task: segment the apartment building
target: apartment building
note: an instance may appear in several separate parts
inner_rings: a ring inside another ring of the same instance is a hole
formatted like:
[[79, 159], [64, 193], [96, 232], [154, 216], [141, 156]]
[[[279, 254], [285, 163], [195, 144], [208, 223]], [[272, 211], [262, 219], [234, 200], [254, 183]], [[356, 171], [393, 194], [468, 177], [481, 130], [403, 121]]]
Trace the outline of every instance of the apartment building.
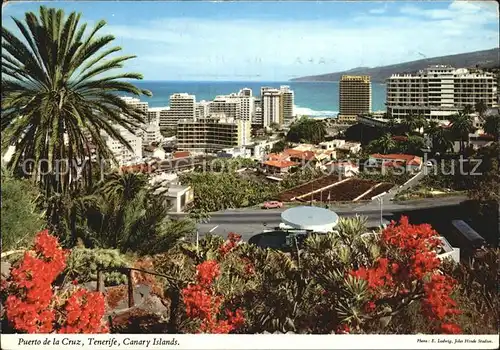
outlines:
[[201, 118], [205, 118], [209, 116], [209, 110], [210, 102], [203, 100], [201, 101], [196, 103], [196, 113], [195, 115], [196, 119]]
[[143, 146], [148, 146], [152, 144], [153, 143], [160, 143], [162, 139], [163, 138], [158, 124], [147, 124], [142, 132], [142, 136]]
[[209, 105], [209, 111], [210, 115], [219, 114], [224, 114], [228, 118], [240, 119], [241, 113], [241, 108], [240, 99], [237, 94], [234, 93], [229, 95], [220, 95], [215, 98]]
[[125, 96], [120, 98], [123, 100], [129, 105], [133, 106], [137, 109], [141, 111], [145, 114], [147, 113], [149, 107], [147, 102], [142, 101], [138, 98], [137, 98]]
[[233, 93], [229, 95], [221, 95], [216, 97], [209, 105], [209, 114], [218, 114], [223, 113], [226, 117], [245, 120], [251, 122], [255, 109], [255, 105], [254, 103], [255, 99], [252, 95], [252, 90], [247, 88], [240, 90], [238, 94]]
[[244, 88], [240, 90], [238, 94], [240, 95], [238, 96], [252, 97], [253, 95], [253, 93], [251, 89], [249, 88]]
[[216, 153], [224, 149], [243, 146], [250, 141], [250, 122], [244, 120], [233, 118], [229, 118], [222, 113], [218, 114], [213, 114], [207, 118], [201, 118], [197, 120], [188, 119], [180, 120], [177, 125], [177, 146], [179, 150], [201, 153]]
[[262, 127], [263, 123], [262, 112], [262, 107], [261, 100], [260, 98], [256, 98], [254, 101], [254, 113], [252, 119], [252, 125], [253, 125], [257, 127]]
[[252, 122], [252, 119], [255, 113], [255, 99], [250, 88], [244, 88], [239, 91], [238, 95], [240, 103], [240, 118], [247, 121]]
[[263, 88], [261, 97], [262, 121], [263, 122], [262, 127], [268, 127], [274, 123], [281, 125], [283, 124], [283, 121], [281, 111], [281, 94], [280, 90], [276, 89], [268, 88]]
[[185, 119], [196, 120], [196, 98], [194, 95], [190, 95], [186, 93], [177, 93], [170, 96], [169, 104], [169, 108], [165, 109], [160, 112], [160, 127], [165, 128], [173, 128], [177, 126], [177, 121]]
[[387, 89], [386, 96], [387, 116], [397, 118], [402, 118], [410, 114], [421, 115], [428, 119], [445, 122], [452, 115], [463, 109], [467, 105], [473, 107], [477, 101], [483, 101], [487, 107], [497, 107], [497, 82], [493, 73], [489, 73], [478, 70], [473, 71], [463, 68], [457, 69], [447, 65], [434, 65], [415, 73], [393, 74], [386, 82]]
[[370, 113], [372, 101], [371, 94], [371, 83], [370, 76], [355, 76], [343, 75], [341, 78], [339, 92], [339, 99], [340, 105], [338, 118], [340, 122], [356, 122], [356, 115]]
[[149, 107], [146, 113], [146, 123], [151, 124], [158, 125], [159, 127], [161, 111], [165, 109], [165, 107]]
[[280, 89], [281, 96], [280, 101], [280, 120], [282, 120], [284, 124], [289, 124], [293, 121], [294, 113], [294, 91], [288, 86], [281, 86]]
[[136, 134], [132, 133], [123, 127], [118, 125], [114, 127], [127, 142], [131, 146], [132, 150], [130, 150], [118, 140], [114, 139], [106, 133], [102, 131], [102, 136], [107, 146], [113, 154], [119, 166], [125, 165], [128, 163], [132, 163], [137, 162], [142, 160], [142, 134]]

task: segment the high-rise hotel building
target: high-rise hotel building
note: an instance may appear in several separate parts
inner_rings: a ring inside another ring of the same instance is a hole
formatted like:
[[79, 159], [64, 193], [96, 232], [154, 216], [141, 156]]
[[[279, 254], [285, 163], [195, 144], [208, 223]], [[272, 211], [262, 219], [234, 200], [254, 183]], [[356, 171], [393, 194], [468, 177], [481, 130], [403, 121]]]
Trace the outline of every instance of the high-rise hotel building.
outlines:
[[124, 128], [118, 128], [118, 130], [123, 137], [127, 140], [132, 147], [133, 151], [131, 152], [119, 142], [108, 137], [106, 139], [110, 148], [114, 153], [119, 163], [128, 162], [142, 158], [142, 149], [141, 151], [137, 140], [142, 138], [142, 146], [147, 146], [154, 142], [159, 142], [161, 139], [161, 135], [159, 125], [160, 109], [156, 108], [150, 108], [147, 102], [140, 101], [140, 99], [131, 97], [122, 97], [123, 100], [129, 105], [133, 106], [144, 114], [144, 123], [141, 127], [136, 129], [133, 134]]
[[280, 89], [281, 96], [280, 103], [280, 119], [283, 123], [288, 125], [293, 121], [294, 113], [294, 91], [288, 86], [281, 86]]
[[277, 124], [282, 125], [283, 123], [281, 112], [281, 94], [280, 90], [271, 88], [263, 88], [261, 91], [261, 101], [262, 117], [263, 127], [268, 127], [273, 123]]
[[147, 112], [149, 107], [147, 102], [142, 101], [138, 98], [125, 96], [126, 97], [121, 97], [122, 100], [126, 102], [126, 104], [132, 106], [136, 109], [144, 113], [145, 115]]
[[371, 94], [371, 83], [370, 76], [355, 76], [343, 75], [340, 80], [339, 95], [340, 108], [339, 109], [339, 121], [351, 122], [356, 120], [357, 115], [370, 113], [372, 101]]
[[177, 146], [179, 150], [203, 153], [215, 153], [224, 149], [244, 146], [250, 139], [251, 134], [250, 122], [241, 119], [229, 118], [224, 115], [224, 113], [214, 114], [209, 117], [196, 120], [188, 119], [179, 121], [177, 125]]
[[113, 154], [118, 165], [124, 165], [128, 163], [140, 162], [142, 159], [142, 144], [143, 146], [142, 134], [133, 133], [128, 130], [122, 126], [117, 125], [112, 127], [126, 140], [126, 142], [130, 145], [131, 149], [127, 148], [121, 141], [114, 138], [105, 132], [101, 130], [101, 135], [107, 146]]
[[210, 101], [209, 109], [210, 115], [215, 114], [224, 114], [228, 118], [240, 118], [241, 112], [241, 107], [240, 100], [238, 94], [233, 93], [229, 95], [220, 95], [215, 98], [211, 103]]
[[189, 119], [194, 120], [196, 117], [196, 96], [185, 93], [177, 93], [170, 96], [169, 109], [166, 108], [160, 112], [160, 127], [165, 128], [175, 128], [179, 120], [185, 119]]
[[416, 73], [395, 74], [386, 80], [386, 99], [387, 113], [388, 117], [400, 118], [410, 115], [421, 115], [430, 120], [447, 121], [449, 117], [468, 105], [473, 107], [479, 101], [483, 101], [489, 108], [498, 106], [497, 95], [497, 83], [493, 74], [479, 71], [473, 71], [463, 68], [456, 69], [450, 66], [438, 65], [431, 66]]
[[267, 87], [262, 87], [261, 92], [259, 118], [254, 118], [260, 120], [263, 127], [268, 127], [274, 123], [279, 125], [288, 124], [292, 122], [294, 115], [294, 93], [289, 86], [282, 86], [278, 89]]
[[247, 121], [251, 123], [253, 117], [255, 113], [255, 98], [250, 88], [244, 88], [239, 91], [238, 95], [240, 102], [240, 118]]

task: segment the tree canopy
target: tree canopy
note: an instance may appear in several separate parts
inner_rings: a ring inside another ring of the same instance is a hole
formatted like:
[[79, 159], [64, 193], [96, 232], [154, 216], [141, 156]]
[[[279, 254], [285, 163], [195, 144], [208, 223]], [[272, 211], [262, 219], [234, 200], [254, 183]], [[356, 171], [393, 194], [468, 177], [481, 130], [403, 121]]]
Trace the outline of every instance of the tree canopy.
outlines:
[[[42, 180], [46, 189], [53, 188], [64, 192], [77, 177], [77, 167], [73, 165], [90, 156], [90, 141], [102, 158], [114, 159], [101, 134], [103, 132], [131, 148], [115, 127], [120, 126], [132, 132], [144, 121], [144, 113], [122, 100], [117, 94], [152, 95], [149, 91], [138, 88], [124, 79], [142, 79], [142, 74], [117, 72], [129, 60], [136, 56], [115, 56], [122, 49], [118, 46], [112, 46], [115, 36], [98, 34], [107, 22], [99, 21], [91, 31], [80, 21], [81, 15], [73, 11], [67, 17], [62, 10], [41, 6], [38, 14], [27, 12], [23, 21], [13, 17], [19, 33], [15, 34], [6, 28], [2, 27], [2, 120], [1, 125], [2, 137], [8, 138], [4, 145], [15, 145], [16, 149], [8, 167], [17, 168], [29, 160], [28, 170], [36, 180]], [[84, 178], [90, 178], [90, 170], [82, 174]], [[67, 160], [72, 166], [60, 166]]]
[[325, 140], [326, 132], [326, 127], [323, 121], [311, 118], [302, 117], [291, 125], [290, 129], [286, 137], [287, 140], [293, 142], [301, 142], [317, 144]]

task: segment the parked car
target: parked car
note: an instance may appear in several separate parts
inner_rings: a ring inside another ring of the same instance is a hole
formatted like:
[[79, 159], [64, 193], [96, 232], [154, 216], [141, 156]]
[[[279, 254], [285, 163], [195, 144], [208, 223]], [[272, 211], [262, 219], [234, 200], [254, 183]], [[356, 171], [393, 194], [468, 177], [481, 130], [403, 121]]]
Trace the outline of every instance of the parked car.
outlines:
[[265, 202], [262, 207], [264, 209], [272, 209], [281, 208], [283, 207], [283, 203], [282, 202], [274, 201], [267, 201], [269, 202]]

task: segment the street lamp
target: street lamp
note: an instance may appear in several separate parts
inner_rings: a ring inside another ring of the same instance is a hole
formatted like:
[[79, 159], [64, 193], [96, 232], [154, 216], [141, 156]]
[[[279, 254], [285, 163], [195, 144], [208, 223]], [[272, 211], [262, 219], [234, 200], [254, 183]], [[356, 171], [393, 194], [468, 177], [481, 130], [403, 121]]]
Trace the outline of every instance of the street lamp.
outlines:
[[380, 203], [380, 225], [382, 228], [383, 224], [383, 198], [387, 193], [387, 191], [384, 192], [376, 196], [372, 197], [372, 200], [375, 199]]
[[383, 224], [383, 197], [380, 197], [376, 199], [379, 201], [380, 205], [380, 225], [382, 228]]

